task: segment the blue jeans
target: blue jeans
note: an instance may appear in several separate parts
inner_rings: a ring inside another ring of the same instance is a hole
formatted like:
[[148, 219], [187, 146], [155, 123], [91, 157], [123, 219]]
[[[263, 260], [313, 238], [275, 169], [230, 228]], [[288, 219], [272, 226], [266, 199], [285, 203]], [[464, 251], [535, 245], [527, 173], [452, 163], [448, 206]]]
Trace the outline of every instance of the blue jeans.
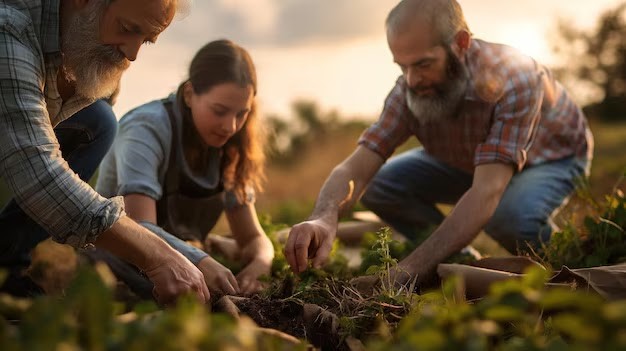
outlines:
[[[63, 158], [68, 162], [70, 168], [79, 175], [82, 180], [87, 182], [92, 177], [100, 163], [112, 144], [117, 130], [117, 121], [111, 108], [106, 102], [99, 100], [75, 114], [55, 127], [54, 131], [59, 142]], [[30, 252], [38, 243], [49, 237], [48, 232], [34, 221], [17, 205], [16, 201], [12, 198], [0, 213], [0, 227], [5, 234], [0, 236], [0, 266], [12, 269], [19, 269], [27, 267], [30, 263]]]
[[[472, 185], [473, 175], [449, 166], [431, 156], [422, 148], [415, 148], [390, 159], [375, 176], [360, 201], [392, 227], [410, 239], [416, 237], [419, 230], [429, 224], [440, 224], [445, 216], [435, 207], [436, 203], [455, 204]], [[493, 216], [483, 230], [512, 253], [527, 249], [527, 243], [536, 248], [542, 242], [548, 242], [553, 230], [552, 218], [560, 207], [575, 190], [577, 179], [584, 176], [588, 161], [574, 156], [538, 165], [529, 167], [513, 176]]]

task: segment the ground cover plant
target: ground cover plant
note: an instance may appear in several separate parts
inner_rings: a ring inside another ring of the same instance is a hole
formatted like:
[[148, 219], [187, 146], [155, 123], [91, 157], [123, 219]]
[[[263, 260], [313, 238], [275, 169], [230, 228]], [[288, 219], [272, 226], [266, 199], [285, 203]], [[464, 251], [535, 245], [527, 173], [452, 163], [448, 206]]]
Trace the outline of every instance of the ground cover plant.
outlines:
[[[596, 263], [606, 264], [623, 262], [624, 230], [626, 219], [626, 201], [616, 185], [614, 192], [590, 205], [591, 210], [578, 228], [571, 226], [554, 235], [556, 240], [544, 248], [543, 258], [547, 269], [533, 267], [522, 278], [493, 284], [488, 294], [479, 300], [467, 300], [464, 294], [464, 280], [455, 276], [428, 289], [414, 286], [398, 287], [390, 282], [389, 272], [414, 244], [393, 241], [388, 228], [366, 235], [363, 245], [363, 264], [355, 269], [350, 268], [337, 243], [333, 250], [330, 264], [322, 269], [310, 269], [297, 277], [290, 271], [282, 254], [281, 244], [272, 234], [284, 226], [274, 224], [266, 218], [263, 225], [272, 238], [278, 252], [266, 288], [260, 295], [252, 297], [215, 297], [211, 306], [203, 306], [191, 299], [182, 298], [176, 306], [162, 307], [146, 301], [129, 304], [115, 298], [115, 285], [109, 271], [100, 266], [80, 268], [69, 288], [59, 295], [23, 300], [0, 295], [0, 349], [5, 350], [181, 350], [282, 350], [319, 348], [325, 350], [551, 350], [626, 349], [626, 301], [605, 301], [601, 297], [570, 286], [546, 287], [552, 270], [564, 262], [586, 266]], [[366, 293], [351, 284], [351, 279], [362, 274], [372, 275], [381, 281], [376, 290]], [[589, 255], [597, 257], [595, 261], [586, 260]]]
[[[626, 309], [621, 301], [607, 302], [597, 297], [569, 289], [547, 290], [540, 282], [564, 264], [571, 268], [623, 262], [624, 233], [626, 201], [620, 191], [624, 182], [615, 182], [615, 164], [624, 164], [622, 159], [602, 157], [622, 154], [624, 127], [600, 125], [593, 130], [597, 135], [599, 153], [594, 162], [590, 185], [578, 194], [584, 201], [573, 202], [575, 208], [549, 244], [535, 256], [549, 271], [530, 274], [536, 278], [495, 284], [489, 294], [480, 300], [466, 300], [462, 293], [464, 282], [454, 279], [414, 292], [409, 289], [396, 289], [388, 284], [373, 294], [364, 294], [349, 283], [354, 276], [369, 273], [383, 277], [389, 266], [412, 250], [415, 243], [390, 241], [384, 230], [366, 234], [362, 244], [362, 264], [355, 268], [349, 267], [339, 244], [335, 247], [330, 264], [322, 270], [309, 270], [299, 276], [292, 275], [287, 266], [280, 242], [273, 237], [277, 251], [267, 289], [260, 296], [229, 300], [237, 310], [219, 311], [218, 296], [210, 308], [185, 300], [178, 306], [163, 309], [148, 302], [121, 304], [119, 290], [101, 281], [102, 273], [79, 271], [71, 286], [55, 295], [28, 300], [18, 300], [0, 295], [0, 350], [158, 350], [177, 349], [276, 350], [307, 349], [309, 343], [323, 349], [423, 350], [517, 350], [624, 349]], [[266, 217], [262, 222], [267, 233], [273, 234], [311, 210], [305, 206], [286, 216]], [[294, 340], [266, 329], [254, 328], [250, 319], [242, 318], [242, 314], [251, 315], [257, 325], [265, 328], [280, 329], [298, 338]], [[289, 168], [289, 179], [300, 179], [299, 173]], [[36, 267], [34, 273], [45, 275], [45, 269]], [[467, 264], [467, 256], [455, 260]], [[60, 253], [65, 260], [69, 252]], [[284, 185], [288, 180], [276, 182]]]

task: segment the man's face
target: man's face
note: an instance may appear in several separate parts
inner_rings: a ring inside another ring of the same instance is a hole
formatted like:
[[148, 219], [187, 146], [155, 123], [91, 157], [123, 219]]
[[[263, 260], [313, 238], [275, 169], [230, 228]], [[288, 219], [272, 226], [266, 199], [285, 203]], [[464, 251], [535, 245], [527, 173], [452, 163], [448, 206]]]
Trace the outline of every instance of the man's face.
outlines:
[[468, 73], [466, 67], [448, 45], [436, 43], [433, 39], [432, 31], [423, 23], [414, 23], [407, 30], [397, 33], [388, 33], [388, 43], [395, 61], [401, 68], [408, 88], [406, 93], [407, 105], [417, 119], [423, 123], [453, 117], [464, 96], [468, 79]]
[[122, 74], [136, 58], [142, 44], [156, 41], [157, 36], [171, 23], [175, 12], [174, 0], [116, 0], [107, 5], [104, 0], [91, 0], [72, 17], [62, 30], [62, 39], [63, 67], [67, 79], [74, 82], [77, 94], [90, 98], [108, 97], [115, 91], [119, 84]]

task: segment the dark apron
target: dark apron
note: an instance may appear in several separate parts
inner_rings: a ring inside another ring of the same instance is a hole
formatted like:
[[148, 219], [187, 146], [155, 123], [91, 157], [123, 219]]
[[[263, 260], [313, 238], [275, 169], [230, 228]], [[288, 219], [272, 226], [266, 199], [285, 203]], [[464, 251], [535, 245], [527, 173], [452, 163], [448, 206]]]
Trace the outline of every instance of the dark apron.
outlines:
[[171, 100], [163, 99], [163, 104], [168, 114], [172, 130], [172, 140], [168, 168], [165, 175], [162, 198], [157, 201], [157, 225], [173, 235], [183, 240], [198, 240], [203, 242], [210, 231], [215, 225], [224, 209], [223, 192], [223, 185], [221, 180], [217, 188], [207, 189], [196, 183], [182, 171], [181, 165], [184, 161], [184, 152], [179, 139], [181, 135]]
[[[179, 142], [180, 136], [176, 116], [173, 112], [171, 100], [162, 100], [168, 114], [172, 129], [172, 144], [162, 197], [157, 203], [157, 224], [168, 232], [184, 240], [199, 240], [203, 242], [209, 231], [214, 225], [223, 211], [223, 186], [221, 181], [216, 189], [206, 189], [198, 185], [179, 171], [183, 155]], [[151, 299], [154, 286], [151, 281], [134, 266], [105, 250], [106, 249], [97, 249], [80, 251], [91, 262], [105, 262], [110, 268], [117, 278], [126, 284], [135, 294], [144, 299]]]

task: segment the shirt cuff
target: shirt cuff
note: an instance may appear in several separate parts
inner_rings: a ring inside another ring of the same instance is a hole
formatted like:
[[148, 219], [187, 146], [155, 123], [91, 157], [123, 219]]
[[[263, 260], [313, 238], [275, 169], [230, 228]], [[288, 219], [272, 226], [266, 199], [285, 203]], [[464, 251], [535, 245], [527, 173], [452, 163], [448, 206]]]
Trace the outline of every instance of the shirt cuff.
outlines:
[[179, 252], [190, 261], [197, 266], [201, 260], [208, 256], [207, 253], [189, 244], [175, 236], [167, 232], [162, 228], [152, 223], [144, 221], [141, 221], [138, 223], [158, 236], [164, 240], [173, 248]]

